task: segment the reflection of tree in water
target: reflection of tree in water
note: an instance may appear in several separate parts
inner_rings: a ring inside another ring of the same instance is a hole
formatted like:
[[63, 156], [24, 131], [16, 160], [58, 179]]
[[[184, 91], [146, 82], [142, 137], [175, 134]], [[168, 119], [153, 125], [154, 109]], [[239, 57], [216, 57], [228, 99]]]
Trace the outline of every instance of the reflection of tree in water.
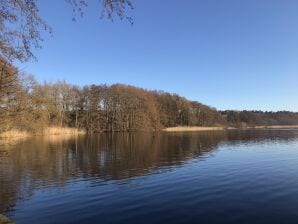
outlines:
[[69, 181], [79, 178], [89, 178], [97, 181], [118, 180], [138, 176], [147, 175], [156, 170], [173, 166], [179, 166], [190, 159], [198, 157], [207, 156], [218, 147], [219, 143], [236, 144], [245, 143], [281, 141], [289, 141], [294, 139], [298, 134], [294, 132], [278, 131], [248, 131], [244, 132], [234, 131], [229, 132], [199, 133], [172, 133], [150, 134], [146, 133], [128, 134], [115, 134], [87, 136], [83, 136], [76, 138], [61, 139], [61, 137], [53, 137], [49, 139], [44, 139], [38, 138], [25, 141], [19, 143], [8, 147], [0, 147], [0, 213], [14, 208], [15, 204], [18, 200], [22, 200], [31, 196], [35, 189], [56, 186], [63, 186]]
[[141, 175], [150, 172], [150, 170], [164, 166], [178, 165], [188, 159], [210, 151], [216, 147], [218, 142], [223, 138], [223, 133], [219, 134], [205, 135], [168, 135], [164, 134], [158, 135], [146, 134], [119, 134], [103, 135], [92, 137], [88, 137], [79, 142], [78, 151], [72, 150], [73, 158], [76, 158], [76, 167], [83, 173], [84, 177], [99, 177], [103, 179], [121, 179]]

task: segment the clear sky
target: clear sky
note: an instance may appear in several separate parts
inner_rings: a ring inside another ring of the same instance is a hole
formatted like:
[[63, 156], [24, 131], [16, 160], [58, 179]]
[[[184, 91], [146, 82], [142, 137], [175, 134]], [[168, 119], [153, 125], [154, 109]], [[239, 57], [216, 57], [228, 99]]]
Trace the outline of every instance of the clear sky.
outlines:
[[39, 1], [41, 13], [54, 30], [53, 38], [47, 38], [43, 44], [43, 49], [36, 51], [38, 62], [32, 62], [20, 65], [24, 70], [36, 76], [39, 81], [51, 81], [64, 80], [75, 85], [125, 83], [149, 89], [156, 89], [172, 92], [215, 107], [219, 109], [241, 109], [286, 110], [298, 111], [298, 0], [228, 0], [224, 1], [214, 0], [133, 0], [135, 9], [128, 13], [134, 17], [134, 26], [125, 21], [116, 21], [100, 20], [100, 5], [93, 2], [86, 11], [85, 16], [72, 23], [72, 10], [63, 0], [52, 0], [50, 1]]

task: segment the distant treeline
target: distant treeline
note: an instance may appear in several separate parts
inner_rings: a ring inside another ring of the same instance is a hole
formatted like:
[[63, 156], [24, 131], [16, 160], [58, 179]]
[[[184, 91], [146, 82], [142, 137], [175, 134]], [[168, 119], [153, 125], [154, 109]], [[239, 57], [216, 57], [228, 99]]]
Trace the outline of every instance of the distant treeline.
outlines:
[[258, 126], [262, 126], [283, 125], [298, 125], [298, 113], [291, 112], [287, 111], [271, 112], [265, 111], [267, 112], [261, 111], [237, 111], [229, 110], [227, 111], [222, 111], [221, 113], [230, 126], [243, 127], [250, 126], [248, 127]]
[[218, 111], [214, 108], [205, 105], [195, 101], [190, 101], [185, 98], [178, 95], [159, 91], [152, 91], [127, 85], [120, 84], [110, 85], [91, 85], [80, 87], [69, 84], [65, 82], [49, 83], [40, 84], [35, 81], [34, 77], [20, 74], [17, 69], [4, 61], [0, 59], [0, 131], [15, 129], [37, 132], [44, 128], [49, 126], [72, 127], [80, 129], [84, 129], [90, 132], [99, 132], [106, 131], [110, 132], [121, 131], [134, 131], [141, 130], [150, 131], [159, 130], [165, 127], [182, 126], [232, 126], [281, 125], [298, 124], [298, 113], [286, 112], [276, 112], [244, 111], [240, 112], [234, 111]]

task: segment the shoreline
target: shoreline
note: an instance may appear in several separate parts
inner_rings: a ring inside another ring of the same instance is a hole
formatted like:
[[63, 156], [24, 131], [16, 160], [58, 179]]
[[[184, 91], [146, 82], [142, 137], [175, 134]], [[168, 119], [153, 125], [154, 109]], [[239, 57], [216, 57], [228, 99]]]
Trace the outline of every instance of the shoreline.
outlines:
[[20, 130], [13, 129], [9, 131], [5, 131], [1, 133], [0, 134], [0, 140], [17, 139], [25, 139], [30, 137], [39, 136], [44, 136], [63, 135], [81, 135], [86, 134], [86, 131], [77, 129], [76, 128], [56, 127], [48, 127], [46, 128], [45, 128], [39, 132], [20, 131]]
[[[23, 131], [13, 130], [0, 133], [0, 141], [11, 140], [26, 139], [32, 137], [40, 136], [43, 137], [49, 136], [70, 135], [84, 135], [88, 133], [83, 130], [79, 130], [75, 128], [66, 128], [52, 127], [48, 127], [43, 130], [39, 133], [35, 132], [32, 133], [27, 131]], [[200, 132], [215, 131], [238, 130], [273, 130], [298, 129], [298, 125], [274, 125], [270, 126], [266, 126], [244, 127], [238, 127], [212, 126], [208, 127], [192, 126], [184, 126], [170, 127], [159, 130], [162, 132]]]
[[176, 127], [171, 127], [163, 129], [162, 131], [167, 132], [190, 132], [207, 131], [223, 131], [228, 128], [222, 127], [207, 127], [191, 126], [180, 126]]
[[298, 131], [298, 125], [272, 125], [270, 126], [264, 126], [246, 127], [242, 127], [238, 128], [236, 127], [209, 127], [189, 126], [185, 126], [171, 127], [163, 129], [162, 131], [167, 132], [195, 132], [212, 131], [216, 131], [235, 130], [255, 130], [253, 129], [260, 130], [265, 130], [292, 129], [297, 129]]

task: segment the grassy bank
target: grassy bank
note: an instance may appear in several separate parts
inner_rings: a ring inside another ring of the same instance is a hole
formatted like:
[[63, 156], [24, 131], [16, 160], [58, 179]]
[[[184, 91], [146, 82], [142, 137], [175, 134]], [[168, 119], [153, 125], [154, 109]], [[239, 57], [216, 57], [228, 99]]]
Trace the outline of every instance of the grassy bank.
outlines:
[[0, 139], [9, 139], [16, 138], [14, 139], [27, 138], [33, 136], [38, 136], [57, 135], [78, 135], [87, 133], [83, 130], [80, 130], [75, 128], [57, 127], [47, 127], [39, 131], [34, 132], [22, 131], [14, 129], [7, 131], [1, 132], [0, 135]]

